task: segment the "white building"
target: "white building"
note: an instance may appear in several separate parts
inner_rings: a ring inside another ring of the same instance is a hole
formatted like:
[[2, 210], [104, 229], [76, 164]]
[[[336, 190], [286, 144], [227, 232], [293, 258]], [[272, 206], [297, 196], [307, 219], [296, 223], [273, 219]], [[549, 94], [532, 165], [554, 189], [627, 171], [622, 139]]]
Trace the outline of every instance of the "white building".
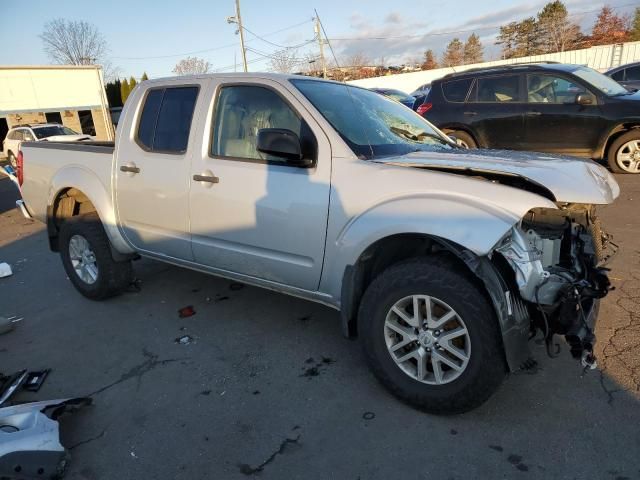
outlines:
[[18, 124], [53, 122], [63, 124], [80, 133], [96, 135], [98, 140], [114, 140], [114, 132], [110, 117], [101, 68], [96, 66], [47, 65], [49, 66], [0, 66], [0, 143], [4, 138], [8, 129]]

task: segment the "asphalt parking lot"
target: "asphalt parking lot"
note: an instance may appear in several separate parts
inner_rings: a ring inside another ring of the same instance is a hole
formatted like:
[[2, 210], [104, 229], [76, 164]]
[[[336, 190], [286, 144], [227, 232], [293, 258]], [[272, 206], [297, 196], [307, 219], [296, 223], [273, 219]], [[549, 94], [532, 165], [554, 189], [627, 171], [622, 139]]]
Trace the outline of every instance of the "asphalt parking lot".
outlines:
[[[326, 307], [147, 260], [135, 262], [140, 289], [103, 303], [94, 303], [78, 295], [66, 277], [58, 256], [49, 252], [43, 225], [25, 219], [13, 208], [16, 192], [9, 180], [0, 178], [0, 261], [12, 264], [14, 275], [0, 280], [0, 316], [22, 316], [14, 331], [0, 337], [0, 371], [7, 373], [23, 369], [52, 368], [52, 373], [38, 394], [21, 393], [15, 400], [24, 401], [91, 395], [95, 404], [63, 420], [63, 440], [73, 455], [66, 478], [75, 479], [353, 479], [470, 479], [475, 478], [640, 479], [640, 272], [640, 176], [618, 176], [623, 191], [617, 203], [602, 210], [603, 222], [622, 249], [611, 265], [615, 290], [605, 299], [597, 329], [599, 370], [584, 373], [565, 348], [558, 359], [549, 359], [540, 345], [533, 346], [539, 369], [511, 375], [492, 399], [476, 411], [453, 417], [435, 417], [415, 411], [388, 394], [369, 373], [357, 343], [341, 337], [338, 313]], [[196, 315], [179, 319], [178, 309], [192, 304]], [[189, 344], [178, 344], [175, 339], [189, 334]]]

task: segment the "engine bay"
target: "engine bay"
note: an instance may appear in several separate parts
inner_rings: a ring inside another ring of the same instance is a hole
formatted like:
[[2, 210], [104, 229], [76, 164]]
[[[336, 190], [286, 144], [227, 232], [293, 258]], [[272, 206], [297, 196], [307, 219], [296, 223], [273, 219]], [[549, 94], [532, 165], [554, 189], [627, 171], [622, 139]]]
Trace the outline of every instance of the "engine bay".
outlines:
[[530, 319], [531, 337], [542, 331], [549, 356], [556, 356], [560, 347], [552, 342], [555, 335], [563, 335], [573, 356], [580, 359], [585, 367], [595, 368], [593, 323], [597, 313], [599, 299], [604, 298], [611, 289], [606, 265], [617, 248], [608, 235], [602, 231], [593, 206], [580, 204], [560, 204], [558, 209], [538, 208], [530, 210], [495, 250], [510, 266], [513, 271], [513, 282], [520, 298], [524, 301]]

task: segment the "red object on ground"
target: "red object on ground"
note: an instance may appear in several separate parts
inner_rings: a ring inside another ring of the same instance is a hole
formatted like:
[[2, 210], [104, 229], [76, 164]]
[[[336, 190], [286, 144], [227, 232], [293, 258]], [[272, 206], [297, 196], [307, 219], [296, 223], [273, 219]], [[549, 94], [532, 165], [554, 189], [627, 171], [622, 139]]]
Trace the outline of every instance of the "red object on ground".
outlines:
[[179, 316], [180, 318], [184, 318], [189, 317], [195, 315], [196, 312], [193, 306], [189, 305], [178, 310]]

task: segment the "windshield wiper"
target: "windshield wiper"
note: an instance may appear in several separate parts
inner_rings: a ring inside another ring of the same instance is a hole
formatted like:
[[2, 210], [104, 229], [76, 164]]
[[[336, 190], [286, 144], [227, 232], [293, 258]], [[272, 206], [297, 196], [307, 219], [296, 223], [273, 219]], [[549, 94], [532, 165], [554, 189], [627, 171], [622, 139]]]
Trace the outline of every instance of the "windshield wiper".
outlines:
[[426, 132], [421, 132], [417, 135], [408, 130], [397, 127], [393, 126], [389, 127], [391, 131], [408, 139], [414, 141], [420, 141], [423, 137], [431, 138], [437, 140], [441, 143], [446, 143], [441, 137], [435, 134], [430, 133]]

